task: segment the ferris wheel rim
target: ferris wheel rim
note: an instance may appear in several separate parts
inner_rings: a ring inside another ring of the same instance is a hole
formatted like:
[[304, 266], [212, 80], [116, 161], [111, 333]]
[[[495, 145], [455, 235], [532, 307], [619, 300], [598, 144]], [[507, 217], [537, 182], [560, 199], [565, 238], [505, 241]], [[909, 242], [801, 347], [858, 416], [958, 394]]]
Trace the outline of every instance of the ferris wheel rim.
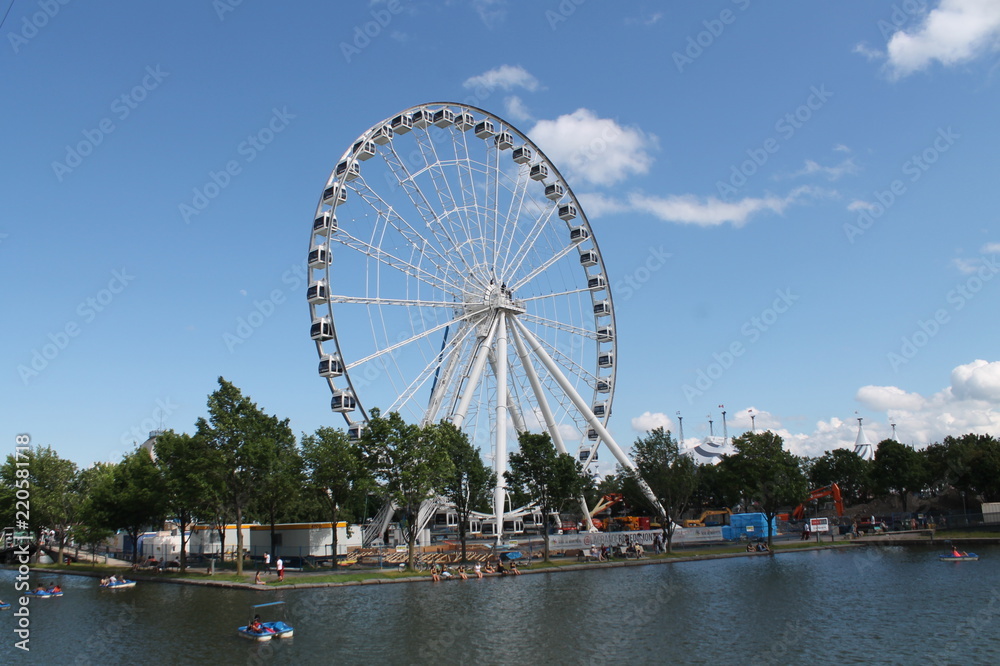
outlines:
[[[428, 115], [446, 108], [452, 112], [476, 114], [476, 121], [485, 120], [497, 122], [502, 129], [521, 140], [519, 145], [529, 147], [536, 157], [534, 163], [546, 164], [550, 174], [543, 184], [560, 184], [565, 192], [557, 201], [574, 205], [577, 213], [574, 223], [584, 226], [588, 233], [587, 243], [591, 245], [596, 256], [597, 275], [602, 275], [607, 282], [607, 272], [603, 255], [586, 212], [572, 188], [557, 166], [534, 141], [510, 122], [494, 113], [473, 105], [459, 102], [432, 101], [411, 106], [376, 123], [360, 134], [339, 159], [330, 174], [316, 208], [316, 218], [328, 211], [335, 219], [337, 208], [344, 203], [335, 199], [332, 205], [326, 203], [325, 193], [330, 187], [349, 188], [349, 180], [338, 180], [338, 168], [345, 162], [350, 170], [359, 163], [356, 150], [359, 143], [371, 141], [399, 116], [412, 116], [417, 110]], [[331, 340], [335, 353], [345, 365], [342, 377], [360, 413], [361, 419], [353, 419], [344, 411], [343, 416], [349, 428], [365, 425], [369, 419], [369, 413], [362, 400], [353, 377], [347, 368], [332, 302], [328, 293], [327, 304], [327, 317], [332, 335]], [[595, 354], [599, 354], [603, 344], [609, 346], [613, 358], [617, 357], [618, 335], [612, 290], [609, 282], [603, 289], [603, 299], [608, 305], [608, 319], [613, 334], [610, 340], [598, 340], [594, 347]], [[617, 361], [612, 365], [609, 372], [602, 374], [594, 358], [595, 377], [610, 379], [610, 390], [603, 392], [607, 410], [600, 420], [605, 425], [609, 422], [614, 396]], [[321, 340], [316, 339], [316, 348], [321, 360], [328, 356]], [[335, 395], [340, 389], [332, 377], [326, 377], [328, 386]], [[333, 285], [332, 262], [326, 266], [327, 285]], [[591, 315], [595, 332], [601, 325], [600, 317], [594, 311]], [[329, 231], [324, 239], [327, 249], [334, 243], [333, 231]], [[580, 265], [579, 270], [585, 281], [591, 274], [585, 265]], [[317, 319], [317, 308], [311, 301], [310, 313], [314, 323]], [[316, 246], [316, 230], [310, 237], [310, 253]], [[598, 303], [595, 290], [590, 290], [591, 305]], [[597, 402], [599, 393], [595, 387], [590, 404]], [[395, 139], [391, 134], [386, 143], [391, 145]], [[597, 448], [595, 442], [590, 458]], [[310, 267], [310, 282], [313, 273]], [[503, 150], [497, 149], [498, 156]]]

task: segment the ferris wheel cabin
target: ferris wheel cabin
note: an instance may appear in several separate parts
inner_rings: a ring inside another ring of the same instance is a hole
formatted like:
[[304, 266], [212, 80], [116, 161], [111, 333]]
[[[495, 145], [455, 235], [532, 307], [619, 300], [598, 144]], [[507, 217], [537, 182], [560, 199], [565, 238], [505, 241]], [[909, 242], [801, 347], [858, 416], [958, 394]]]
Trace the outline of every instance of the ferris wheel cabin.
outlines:
[[522, 164], [526, 164], [530, 162], [532, 158], [532, 152], [530, 148], [526, 146], [519, 146], [512, 151], [512, 158], [515, 163]]
[[443, 128], [454, 124], [455, 120], [455, 116], [454, 112], [447, 108], [443, 108], [433, 112], [432, 121], [435, 126]]
[[613, 387], [613, 382], [612, 378], [608, 377], [597, 378], [596, 387], [597, 393], [610, 393]]
[[598, 327], [596, 332], [597, 338], [597, 342], [602, 343], [609, 343], [614, 341], [614, 331], [613, 327], [607, 326]]
[[416, 109], [411, 115], [412, 126], [415, 128], [424, 129], [428, 127], [432, 122], [432, 118], [429, 112], [425, 109]]
[[330, 206], [339, 205], [345, 203], [347, 200], [347, 193], [339, 181], [335, 181], [324, 190], [323, 199], [323, 203]]
[[329, 289], [326, 280], [319, 280], [309, 284], [307, 291], [307, 299], [310, 304], [317, 305], [326, 302], [329, 297]]
[[569, 221], [577, 217], [578, 211], [575, 206], [569, 204], [565, 204], [558, 207], [558, 214], [559, 218], [565, 221]]
[[356, 162], [350, 162], [346, 160], [339, 163], [336, 168], [335, 173], [337, 179], [346, 182], [352, 181], [353, 180], [360, 176], [360, 165]]
[[599, 317], [611, 316], [611, 303], [607, 300], [603, 300], [595, 303], [593, 309], [595, 315]]
[[362, 161], [370, 159], [376, 155], [376, 145], [374, 141], [367, 140], [363, 140], [355, 143], [352, 148], [352, 152], [357, 159]]
[[513, 148], [513, 137], [511, 133], [504, 131], [499, 133], [498, 133], [494, 139], [495, 144], [499, 150], [507, 150]]
[[[579, 461], [583, 463], [587, 462], [589, 460], [598, 461], [597, 446], [591, 447], [585, 445], [581, 445], [579, 452]], [[593, 449], [593, 456], [591, 459], [591, 452]]]
[[329, 265], [332, 261], [332, 253], [326, 245], [318, 245], [309, 251], [308, 260], [308, 264], [311, 269], [322, 269]]
[[612, 351], [602, 352], [602, 353], [598, 355], [598, 366], [602, 368], [608, 368], [613, 367], [614, 363], [614, 355]]
[[332, 378], [342, 376], [344, 372], [344, 365], [339, 356], [329, 355], [324, 355], [321, 359], [319, 363], [318, 371], [320, 375], [325, 378]]
[[356, 398], [348, 391], [334, 391], [331, 403], [331, 407], [332, 411], [342, 413], [350, 412], [356, 409]]
[[310, 328], [310, 336], [313, 341], [328, 341], [333, 339], [333, 328], [331, 320], [325, 316], [318, 318], [314, 318]]
[[389, 143], [393, 137], [393, 131], [390, 126], [387, 124], [381, 127], [372, 135], [371, 139], [378, 145], [385, 145]]
[[[529, 174], [530, 178], [537, 181], [542, 181], [547, 177], [549, 173], [547, 165], [543, 163], [539, 163], [531, 166]], [[547, 186], [546, 191], [549, 190]]]
[[394, 117], [390, 122], [390, 129], [396, 134], [402, 135], [411, 131], [413, 126], [411, 115], [405, 114]]
[[[546, 186], [544, 192], [546, 198], [555, 201], [563, 197], [565, 193], [565, 189], [564, 186], [558, 183], [553, 183]], [[544, 166], [543, 164], [538, 166]]]
[[570, 243], [580, 243], [590, 238], [589, 230], [583, 226], [570, 227]]
[[609, 410], [608, 403], [606, 400], [605, 402], [601, 402], [593, 404], [592, 411], [595, 416], [602, 419], [609, 415]]
[[587, 438], [592, 441], [596, 441], [600, 439], [600, 436], [598, 432], [595, 428], [588, 428], [587, 433]]
[[337, 231], [337, 221], [335, 216], [332, 211], [324, 211], [315, 218], [313, 226], [313, 233], [325, 235], [332, 231]]
[[599, 262], [599, 258], [595, 250], [586, 250], [580, 252], [580, 262], [583, 267], [591, 267], [597, 265]]
[[365, 429], [365, 425], [362, 423], [351, 423], [347, 430], [347, 434], [349, 441], [357, 441], [361, 439]]
[[599, 291], [604, 289], [608, 286], [606, 280], [603, 274], [597, 274], [588, 276], [588, 289], [592, 291]]
[[463, 132], [475, 126], [475, 120], [471, 113], [464, 112], [462, 113], [456, 114], [454, 123], [456, 128]]
[[484, 139], [492, 137], [495, 133], [494, 125], [491, 121], [485, 120], [475, 125], [474, 134], [477, 138]]

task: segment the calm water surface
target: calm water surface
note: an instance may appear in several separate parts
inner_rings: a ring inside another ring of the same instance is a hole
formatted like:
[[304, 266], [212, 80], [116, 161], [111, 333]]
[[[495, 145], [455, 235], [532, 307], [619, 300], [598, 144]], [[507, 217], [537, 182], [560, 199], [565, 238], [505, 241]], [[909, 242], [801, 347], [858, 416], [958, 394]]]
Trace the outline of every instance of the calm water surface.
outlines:
[[[983, 559], [975, 563], [938, 563], [939, 549], [889, 547], [805, 553], [491, 579], [258, 593], [146, 582], [131, 590], [103, 591], [92, 578], [45, 575], [44, 581], [57, 580], [67, 592], [63, 598], [32, 601], [30, 654], [14, 649], [13, 612], [0, 612], [0, 663], [149, 664], [322, 664], [339, 663], [415, 664], [436, 663], [501, 664], [651, 663], [714, 664], [776, 663], [1000, 664], [1000, 547], [976, 548]], [[297, 634], [291, 640], [253, 644], [236, 636], [234, 627], [244, 623], [250, 604], [284, 599]], [[0, 599], [13, 600], [13, 572], [0, 570]]]

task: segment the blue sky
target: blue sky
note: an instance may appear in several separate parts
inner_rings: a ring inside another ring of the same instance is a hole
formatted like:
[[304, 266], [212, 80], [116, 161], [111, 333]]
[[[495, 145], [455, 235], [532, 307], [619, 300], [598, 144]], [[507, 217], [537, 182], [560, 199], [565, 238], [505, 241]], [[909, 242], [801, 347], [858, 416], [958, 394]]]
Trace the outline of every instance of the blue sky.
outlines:
[[[807, 3], [748, 0], [691, 3], [540, 1], [293, 3], [65, 4], [15, 0], [0, 33], [4, 168], [0, 246], [3, 310], [2, 439], [11, 451], [20, 432], [82, 464], [117, 459], [156, 426], [191, 432], [221, 374], [270, 412], [290, 419], [297, 434], [342, 421], [329, 412], [329, 390], [317, 376], [302, 273], [315, 204], [339, 156], [370, 126], [414, 104], [446, 100], [472, 103], [514, 123], [558, 165], [589, 215], [615, 295], [619, 359], [612, 432], [623, 445], [657, 424], [674, 428], [680, 411], [688, 447], [700, 441], [725, 404], [730, 433], [748, 429], [752, 409], [758, 428], [774, 428], [801, 455], [853, 444], [859, 415], [873, 442], [887, 436], [895, 422], [899, 439], [920, 447], [950, 434], [1000, 431], [998, 170], [1000, 91], [1000, 6], [985, 0]], [[252, 316], [256, 323], [244, 337], [237, 331]]]

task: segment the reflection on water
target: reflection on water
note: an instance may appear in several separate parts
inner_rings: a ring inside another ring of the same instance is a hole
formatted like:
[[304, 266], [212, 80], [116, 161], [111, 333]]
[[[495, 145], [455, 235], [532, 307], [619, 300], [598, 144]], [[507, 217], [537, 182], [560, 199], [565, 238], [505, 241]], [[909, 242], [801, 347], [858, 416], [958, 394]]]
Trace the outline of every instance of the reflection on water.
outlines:
[[[74, 663], [277, 664], [327, 664], [335, 661], [389, 663], [740, 663], [1000, 663], [1000, 548], [977, 548], [984, 559], [975, 563], [941, 563], [930, 548], [888, 547], [806, 553], [478, 580], [255, 592], [147, 582], [129, 590], [98, 590], [94, 578], [40, 574], [38, 580], [57, 580], [67, 590], [64, 598], [32, 600], [30, 655], [13, 648], [15, 619], [11, 611], [0, 612], [0, 662], [54, 660]], [[295, 638], [255, 645], [238, 637], [234, 629], [245, 621], [250, 604], [285, 599]], [[0, 598], [13, 602], [14, 571], [1, 571]]]

